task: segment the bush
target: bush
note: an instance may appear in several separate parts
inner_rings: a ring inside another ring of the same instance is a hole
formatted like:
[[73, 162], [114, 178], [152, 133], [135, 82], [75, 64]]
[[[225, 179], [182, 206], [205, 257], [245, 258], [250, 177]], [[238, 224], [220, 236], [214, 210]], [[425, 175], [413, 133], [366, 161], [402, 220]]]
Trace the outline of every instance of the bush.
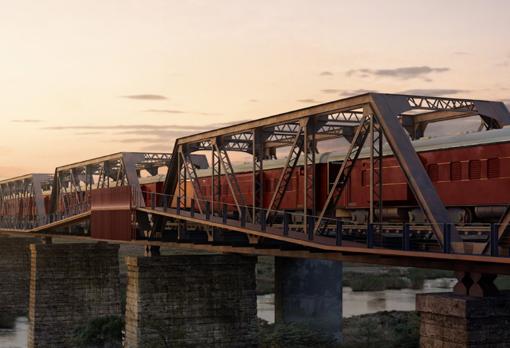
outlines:
[[8, 313], [0, 313], [0, 329], [15, 329], [16, 317], [14, 314]]
[[124, 324], [122, 319], [120, 317], [112, 316], [94, 319], [84, 326], [76, 330], [74, 339], [73, 340], [74, 346], [85, 348], [118, 348], [122, 347], [122, 332]]
[[262, 348], [285, 348], [289, 347], [298, 348], [319, 347], [326, 348], [338, 346], [334, 337], [327, 335], [318, 330], [314, 330], [305, 324], [292, 323], [284, 324], [267, 324], [267, 322], [260, 320], [259, 323], [259, 346]]
[[419, 346], [419, 315], [415, 312], [406, 312], [390, 311], [351, 317], [344, 320], [343, 327], [343, 332], [344, 342], [340, 347], [347, 348], [368, 348], [372, 347], [383, 348], [390, 348], [394, 347], [405, 348], [413, 348]]
[[351, 317], [343, 320], [343, 342], [338, 344], [333, 337], [318, 330], [311, 329], [309, 325], [303, 324], [269, 324], [259, 319], [259, 346], [263, 348], [275, 348], [294, 347], [298, 348], [311, 347], [334, 348], [414, 348], [419, 346], [419, 315], [415, 312], [390, 311]]

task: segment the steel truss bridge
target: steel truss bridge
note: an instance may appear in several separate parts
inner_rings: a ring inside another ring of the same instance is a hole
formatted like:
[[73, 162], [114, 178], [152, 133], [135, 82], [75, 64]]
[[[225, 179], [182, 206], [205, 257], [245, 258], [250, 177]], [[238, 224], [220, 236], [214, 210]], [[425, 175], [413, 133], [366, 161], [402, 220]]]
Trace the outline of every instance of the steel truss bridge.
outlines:
[[[457, 225], [452, 222], [411, 142], [423, 136], [428, 124], [478, 115], [481, 122], [480, 131], [501, 128], [510, 124], [510, 114], [503, 103], [479, 100], [369, 93], [176, 139], [172, 153], [120, 153], [56, 168], [55, 174], [32, 174], [0, 182], [0, 231], [5, 234], [22, 234], [43, 237], [62, 236], [146, 245], [148, 252], [157, 253], [160, 246], [233, 253], [329, 259], [390, 265], [451, 269], [457, 271], [459, 281], [455, 289], [459, 293], [481, 296], [497, 291], [492, 282], [497, 274], [510, 274], [510, 260], [508, 250], [510, 207], [498, 223], [476, 226]], [[383, 220], [382, 161], [384, 143], [391, 148], [428, 223], [395, 225]], [[352, 226], [335, 217], [335, 207], [346, 188], [353, 168], [363, 149], [369, 150], [370, 213], [368, 225]], [[323, 204], [317, 205], [315, 172], [320, 143], [343, 138], [348, 145], [348, 150]], [[301, 165], [305, 179], [302, 184], [303, 210], [288, 212], [280, 208], [293, 173]], [[250, 195], [242, 191], [232, 164], [232, 155], [236, 151], [252, 157], [252, 191]], [[265, 163], [284, 151], [288, 151], [276, 185], [270, 198], [264, 188], [263, 172]], [[142, 170], [154, 177], [160, 167], [167, 167], [163, 192], [144, 192], [140, 184]], [[197, 153], [210, 157], [210, 188], [206, 191], [196, 169], [206, 167]], [[226, 188], [234, 202], [222, 202], [222, 193]]]

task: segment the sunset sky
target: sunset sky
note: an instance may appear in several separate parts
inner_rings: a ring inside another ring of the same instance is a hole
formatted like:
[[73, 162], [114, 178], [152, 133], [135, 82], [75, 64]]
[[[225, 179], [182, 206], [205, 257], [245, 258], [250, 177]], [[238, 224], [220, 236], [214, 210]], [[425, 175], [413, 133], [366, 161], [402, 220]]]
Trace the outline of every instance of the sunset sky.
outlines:
[[175, 137], [216, 127], [224, 123], [252, 119], [361, 93], [367, 90], [467, 97], [510, 102], [510, 0], [403, 1], [284, 0], [262, 1], [223, 0], [208, 1], [162, 0], [14, 1], [0, 0], [0, 89], [1, 97], [0, 177], [4, 178], [31, 172], [51, 172], [57, 166], [119, 151], [170, 151]]

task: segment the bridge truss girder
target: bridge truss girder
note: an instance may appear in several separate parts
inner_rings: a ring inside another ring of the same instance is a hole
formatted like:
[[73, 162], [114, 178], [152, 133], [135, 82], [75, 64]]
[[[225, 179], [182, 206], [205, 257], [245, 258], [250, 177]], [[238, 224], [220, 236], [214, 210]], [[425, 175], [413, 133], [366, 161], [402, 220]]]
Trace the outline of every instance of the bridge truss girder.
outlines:
[[[19, 227], [17, 225], [37, 225], [45, 220], [46, 214], [45, 210], [44, 193], [51, 191], [53, 178], [51, 174], [30, 174], [21, 177], [0, 181], [0, 220], [4, 220], [0, 224], [4, 226], [12, 225], [12, 227]], [[18, 222], [13, 221], [17, 218]]]
[[[90, 194], [92, 190], [129, 185], [132, 188], [136, 206], [145, 206], [139, 180], [142, 170], [146, 170], [149, 176], [158, 175], [158, 168], [168, 166], [172, 156], [167, 153], [146, 153], [122, 152], [68, 165], [57, 167], [54, 174], [50, 200], [49, 212], [52, 220], [59, 219], [60, 215], [64, 216], [71, 215], [90, 209]], [[150, 227], [146, 216], [141, 218], [143, 224], [148, 228]]]
[[[238, 206], [244, 201], [250, 203], [254, 211], [264, 203], [263, 175], [263, 161], [274, 157], [277, 149], [283, 147], [291, 148], [266, 214], [269, 219], [272, 211], [278, 209], [291, 173], [297, 165], [304, 164], [305, 177], [313, 176], [317, 143], [331, 139], [344, 138], [351, 143], [351, 151], [344, 163], [346, 178], [339, 177], [330, 191], [328, 201], [324, 207], [315, 207], [312, 203], [313, 189], [311, 180], [303, 180], [304, 208], [303, 232], [307, 230], [306, 219], [308, 212], [320, 211], [319, 220], [313, 231], [320, 234], [320, 218], [325, 217], [340, 197], [334, 192], [342, 191], [349, 179], [349, 169], [355, 164], [357, 157], [366, 140], [370, 138], [370, 204], [370, 222], [376, 222], [376, 218], [382, 219], [382, 150], [383, 138], [389, 144], [407, 179], [408, 183], [430, 224], [439, 243], [443, 245], [443, 225], [451, 222], [447, 212], [411, 143], [411, 139], [419, 138], [430, 123], [478, 115], [486, 129], [500, 128], [510, 124], [510, 115], [503, 103], [463, 99], [370, 93], [315, 106], [177, 139], [174, 147], [187, 146], [194, 151], [213, 150], [214, 143], [220, 142], [224, 160], [230, 161], [228, 151], [240, 151], [253, 155], [253, 197], [249, 201], [234, 186], [231, 190]], [[167, 174], [165, 190], [167, 194], [173, 194], [179, 169], [172, 167]], [[452, 248], [456, 251], [462, 251], [461, 239], [454, 229], [451, 233]], [[217, 149], [213, 153], [213, 177], [221, 176], [220, 157], [214, 155]], [[222, 196], [213, 194], [212, 198], [215, 203]], [[299, 161], [302, 152], [306, 152], [303, 161]], [[235, 174], [231, 172], [226, 177], [235, 178]]]

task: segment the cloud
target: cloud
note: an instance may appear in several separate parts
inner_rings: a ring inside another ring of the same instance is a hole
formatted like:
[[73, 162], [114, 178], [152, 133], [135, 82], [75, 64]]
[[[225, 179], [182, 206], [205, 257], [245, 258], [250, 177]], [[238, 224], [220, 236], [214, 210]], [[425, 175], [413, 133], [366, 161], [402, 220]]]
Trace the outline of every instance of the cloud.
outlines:
[[143, 112], [154, 113], [163, 113], [180, 114], [185, 113], [185, 111], [172, 109], [148, 109]]
[[323, 71], [318, 75], [323, 76], [333, 76], [334, 74], [332, 72], [328, 71]]
[[297, 101], [301, 103], [320, 103], [322, 102], [315, 99], [309, 98], [307, 99], [298, 99]]
[[96, 135], [100, 134], [104, 134], [104, 132], [96, 131], [93, 131], [89, 132], [79, 132], [75, 133], [75, 135], [80, 136]]
[[168, 99], [166, 97], [162, 95], [152, 94], [133, 94], [135, 95], [130, 95], [122, 96], [123, 98], [139, 100], [164, 100]]
[[321, 92], [328, 94], [336, 94], [341, 92], [341, 90], [339, 89], [322, 89]]
[[39, 123], [43, 121], [39, 119], [14, 119], [10, 121], [14, 123]]
[[470, 92], [466, 90], [456, 89], [443, 89], [437, 88], [439, 89], [412, 89], [406, 90], [399, 92], [402, 94], [416, 95], [427, 96], [438, 96], [455, 95]]
[[173, 144], [166, 142], [164, 143], [157, 143], [143, 147], [142, 146], [141, 151], [148, 152], [171, 152], [171, 147]]
[[122, 125], [80, 125], [58, 126], [54, 126], [42, 127], [39, 129], [46, 130], [112, 130], [116, 131], [125, 130], [149, 130], [172, 129], [180, 129], [200, 131], [209, 129], [209, 125], [198, 126], [194, 125], [148, 125], [144, 124]]
[[390, 77], [404, 80], [418, 78], [422, 78], [430, 80], [427, 76], [431, 74], [438, 73], [442, 73], [450, 71], [450, 68], [444, 67], [438, 67], [436, 68], [428, 66], [410, 66], [408, 67], [404, 67], [389, 69], [370, 69], [366, 68], [358, 69], [353, 69], [346, 72], [346, 76], [355, 76], [364, 78], [369, 77]]
[[217, 113], [203, 112], [193, 111], [189, 111], [173, 109], [146, 109], [148, 110], [144, 110], [144, 112], [153, 113], [158, 113], [179, 114], [189, 114], [205, 116], [217, 116], [222, 114]]
[[256, 99], [249, 99], [249, 102], [256, 103], [260, 101]]
[[49, 131], [74, 131], [81, 135], [108, 134], [98, 138], [106, 143], [111, 143], [126, 144], [128, 150], [139, 151], [170, 151], [172, 143], [178, 138], [215, 129], [249, 121], [248, 119], [241, 119], [229, 122], [222, 122], [197, 125], [185, 124], [168, 124], [164, 125], [144, 124], [121, 125], [117, 124], [109, 125], [92, 125], [88, 124], [52, 126], [41, 127], [38, 129]]
[[368, 93], [375, 92], [374, 90], [362, 89], [355, 89], [353, 90], [344, 90], [339, 93], [339, 96], [343, 96], [345, 97], [359, 95]]

